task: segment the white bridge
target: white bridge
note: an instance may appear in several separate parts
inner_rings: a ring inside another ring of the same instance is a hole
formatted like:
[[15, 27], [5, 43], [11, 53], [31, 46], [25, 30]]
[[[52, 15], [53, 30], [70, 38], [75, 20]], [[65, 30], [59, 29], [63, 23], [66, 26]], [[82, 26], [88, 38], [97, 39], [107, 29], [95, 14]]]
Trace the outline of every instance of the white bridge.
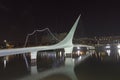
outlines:
[[[5, 56], [17, 54], [21, 54], [30, 53], [31, 55], [31, 60], [36, 60], [37, 52], [40, 51], [51, 50], [60, 49], [64, 49], [66, 55], [67, 52], [67, 54], [71, 54], [74, 46], [76, 45], [72, 45], [74, 44], [72, 42], [74, 34], [74, 33], [78, 24], [80, 17], [80, 15], [75, 22], [72, 28], [68, 34], [63, 40], [58, 43], [54, 45], [44, 46], [29, 47], [22, 48], [18, 48], [8, 49], [4, 49], [0, 50], [0, 56]], [[71, 67], [70, 69], [69, 68], [69, 66], [66, 66], [68, 67], [64, 67], [66, 68], [70, 70], [68, 70], [69, 71], [70, 71], [71, 74], [69, 74], [69, 72], [67, 72], [69, 76], [69, 78], [70, 76], [72, 80], [77, 80], [77, 79], [74, 73], [73, 66], [71, 70]], [[68, 64], [70, 61], [70, 64], [74, 63], [72, 62], [72, 58], [66, 58], [65, 64], [68, 65]], [[87, 47], [93, 49], [94, 47], [86, 45], [77, 45], [78, 46], [82, 46]], [[30, 68], [32, 69], [36, 68], [34, 67], [34, 66]], [[29, 80], [31, 79], [26, 79]]]

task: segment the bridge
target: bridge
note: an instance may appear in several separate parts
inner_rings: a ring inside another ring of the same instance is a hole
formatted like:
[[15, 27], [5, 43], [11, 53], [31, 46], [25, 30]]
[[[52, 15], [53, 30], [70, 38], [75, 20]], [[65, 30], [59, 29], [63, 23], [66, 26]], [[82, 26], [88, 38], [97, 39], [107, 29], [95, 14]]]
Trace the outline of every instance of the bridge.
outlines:
[[[93, 46], [83, 45], [74, 45], [72, 42], [74, 34], [75, 31], [79, 21], [81, 15], [80, 15], [75, 22], [73, 26], [68, 34], [63, 40], [56, 44], [47, 46], [42, 46], [30, 47], [20, 48], [8, 49], [4, 49], [0, 50], [0, 56], [5, 56], [17, 54], [21, 54], [30, 53], [31, 57], [31, 64], [36, 63], [37, 56], [37, 52], [40, 51], [52, 50], [59, 49], [64, 49], [65, 53], [64, 51], [65, 56], [67, 54], [71, 55], [72, 51], [73, 51], [73, 47], [79, 46], [80, 47], [88, 47], [86, 48], [91, 49], [95, 48]], [[72, 57], [68, 57], [67, 59], [66, 57], [65, 63], [65, 67], [63, 68], [67, 68], [66, 71], [67, 69], [67, 73], [72, 80], [77, 80], [76, 75], [75, 77], [73, 66], [74, 68], [74, 63], [72, 59]], [[35, 73], [38, 72], [34, 69], [37, 69], [36, 66], [37, 65], [32, 65], [30, 68], [31, 69], [31, 73]], [[61, 69], [58, 69], [57, 72], [61, 72]], [[87, 58], [89, 56], [88, 54]], [[26, 80], [31, 80], [29, 79], [28, 79]], [[68, 73], [70, 72], [71, 74]], [[27, 66], [29, 67], [29, 65]], [[64, 74], [64, 71], [63, 72]], [[74, 76], [71, 76], [72, 75]]]

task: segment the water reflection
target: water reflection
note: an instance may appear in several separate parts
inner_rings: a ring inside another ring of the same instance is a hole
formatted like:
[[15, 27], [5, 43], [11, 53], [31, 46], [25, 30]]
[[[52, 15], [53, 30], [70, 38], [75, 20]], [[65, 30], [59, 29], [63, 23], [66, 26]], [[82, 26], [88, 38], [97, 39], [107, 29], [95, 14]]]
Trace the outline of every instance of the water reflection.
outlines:
[[[44, 51], [38, 51], [37, 56], [37, 65], [33, 67], [31, 65], [31, 69], [29, 72], [26, 66], [25, 61], [23, 58], [23, 55], [12, 55], [7, 62], [6, 67], [5, 69], [4, 66], [4, 57], [1, 57], [0, 60], [0, 80], [16, 80], [20, 78], [20, 79], [25, 77], [28, 76], [32, 76], [31, 72], [35, 72], [37, 76], [36, 77], [36, 78], [40, 78], [42, 79], [46, 74], [46, 76], [50, 74], [50, 75], [53, 74], [53, 75], [55, 74], [61, 75], [61, 74], [67, 77], [71, 78], [73, 80], [77, 80], [76, 75], [74, 71], [74, 69], [75, 65], [79, 65], [80, 63], [81, 62], [85, 60], [87, 58], [85, 57], [91, 56], [89, 55], [88, 54], [89, 51], [84, 48], [80, 50], [74, 50], [72, 56], [69, 58], [65, 58], [64, 51], [63, 49], [54, 50]], [[29, 63], [30, 66], [30, 56], [31, 55], [27, 54], [27, 59]], [[31, 78], [27, 79], [25, 80], [31, 80], [29, 79]], [[32, 77], [31, 79], [33, 80]], [[88, 56], [86, 56], [87, 54]], [[45, 80], [44, 78], [43, 80]], [[59, 71], [59, 74], [58, 73]], [[62, 80], [62, 77], [61, 78]]]
[[[119, 47], [118, 49], [116, 45], [106, 45], [108, 46], [99, 47], [94, 55], [96, 56], [96, 58], [104, 62], [119, 62], [120, 56], [119, 57], [120, 51]], [[99, 49], [99, 50], [98, 51], [98, 49]]]
[[[15, 80], [21, 78], [25, 76], [32, 75], [31, 72], [34, 72], [38, 74], [42, 72], [53, 68], [57, 68], [61, 66], [64, 66], [65, 58], [64, 54], [64, 50], [62, 49], [58, 49], [60, 50], [43, 51], [39, 51], [37, 54], [37, 65], [30, 68], [31, 70], [29, 71], [26, 66], [25, 61], [23, 58], [23, 55], [15, 55], [9, 56], [9, 59], [6, 63], [6, 67], [3, 66], [5, 66], [4, 63], [5, 57], [0, 57], [0, 80]], [[31, 59], [30, 61], [30, 56], [31, 55], [27, 54], [27, 59], [29, 63], [30, 66]]]
[[119, 74], [120, 72], [120, 67], [119, 69], [120, 65], [120, 62], [116, 60], [117, 59], [111, 56], [105, 55], [107, 56], [103, 55], [105, 56], [103, 57], [104, 56], [100, 57], [101, 56], [97, 57], [94, 55], [93, 55], [90, 57], [83, 61], [85, 62], [78, 64], [75, 68], [75, 72], [78, 78], [78, 80], [120, 80]]
[[75, 74], [77, 75], [78, 79], [79, 80], [120, 80], [119, 74], [120, 72], [120, 55], [119, 57], [120, 52], [119, 54], [120, 49], [118, 49], [113, 46], [111, 47], [113, 48], [111, 48], [107, 46], [106, 48], [99, 47], [99, 50], [95, 52], [97, 53], [92, 54], [92, 56], [88, 57], [90, 58], [85, 59], [83, 63], [78, 64], [75, 68]]
[[51, 68], [59, 67], [63, 65], [64, 65], [65, 60], [64, 51], [65, 50], [52, 50], [50, 51], [39, 51], [37, 57], [37, 67], [39, 73], [41, 71], [44, 70]]
[[29, 72], [28, 72], [23, 59], [22, 57], [19, 57], [19, 55], [14, 55], [14, 58], [12, 58], [8, 61], [10, 62], [7, 62], [6, 68], [4, 68], [4, 60], [3, 62], [4, 57], [0, 57], [1, 61], [0, 59], [0, 80], [16, 80], [18, 78], [29, 75]]
[[[36, 75], [32, 75], [30, 71], [28, 71], [24, 60], [22, 55], [16, 55], [7, 62], [6, 68], [3, 67], [4, 65], [2, 56], [0, 59], [0, 80], [14, 80], [18, 79], [22, 80], [21, 78], [25, 78], [23, 80], [32, 80], [35, 78], [41, 80], [58, 80], [58, 78], [61, 80], [67, 80], [73, 79], [73, 80], [77, 79], [78, 77], [78, 80], [120, 80], [119, 76], [120, 68], [119, 70], [120, 64], [120, 58], [119, 54], [120, 50], [119, 48], [118, 51], [113, 51], [110, 49], [102, 50], [98, 52], [95, 53], [94, 51], [90, 50], [88, 50], [84, 48], [85, 49], [79, 50], [81, 49], [75, 50], [73, 51], [72, 58], [71, 60], [71, 57], [68, 58], [64, 56], [64, 51], [63, 49], [57, 50], [43, 51], [39, 51], [37, 54], [37, 63], [36, 67], [37, 73]], [[26, 76], [29, 76], [30, 78], [25, 79]], [[27, 58], [29, 61], [30, 63], [29, 55]], [[115, 54], [112, 53], [114, 52]], [[77, 75], [77, 78], [76, 77]]]
[[72, 54], [72, 58], [79, 58], [77, 57], [82, 56], [90, 53], [91, 50], [89, 50], [85, 47], [74, 47], [73, 50]]

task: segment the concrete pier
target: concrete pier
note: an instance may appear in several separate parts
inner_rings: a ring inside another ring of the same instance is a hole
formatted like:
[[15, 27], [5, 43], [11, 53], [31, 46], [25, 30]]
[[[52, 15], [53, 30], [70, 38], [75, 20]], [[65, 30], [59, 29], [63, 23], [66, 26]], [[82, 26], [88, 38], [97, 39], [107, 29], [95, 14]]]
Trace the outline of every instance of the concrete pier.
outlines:
[[31, 59], [31, 63], [30, 68], [31, 74], [37, 74], [38, 73], [37, 68], [37, 52], [31, 52], [30, 54], [31, 58], [30, 56]]

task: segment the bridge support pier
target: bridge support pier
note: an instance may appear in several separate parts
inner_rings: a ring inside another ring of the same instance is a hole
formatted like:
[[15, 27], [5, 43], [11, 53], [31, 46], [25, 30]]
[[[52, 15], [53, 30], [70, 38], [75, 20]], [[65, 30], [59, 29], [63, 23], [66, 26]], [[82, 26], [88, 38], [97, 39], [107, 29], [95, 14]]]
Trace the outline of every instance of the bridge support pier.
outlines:
[[30, 56], [31, 60], [31, 64], [30, 68], [31, 74], [37, 74], [38, 73], [37, 70], [37, 52], [31, 52], [30, 54], [31, 58]]
[[73, 46], [72, 47], [64, 48], [65, 52], [65, 56], [69, 56], [67, 55], [72, 56]]

